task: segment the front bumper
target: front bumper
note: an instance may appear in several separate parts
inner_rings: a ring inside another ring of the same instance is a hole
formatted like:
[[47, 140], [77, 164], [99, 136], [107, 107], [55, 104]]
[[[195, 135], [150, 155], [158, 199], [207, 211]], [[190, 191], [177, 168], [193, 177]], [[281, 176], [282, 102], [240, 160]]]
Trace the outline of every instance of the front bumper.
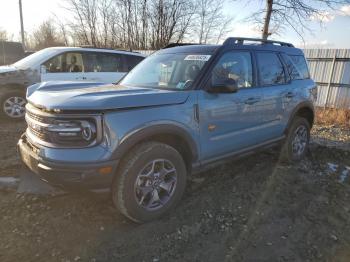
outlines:
[[[70, 191], [79, 189], [93, 191], [104, 191], [110, 188], [112, 181], [114, 175], [118, 164], [118, 160], [88, 163], [77, 163], [47, 160], [40, 156], [40, 149], [29, 142], [25, 134], [23, 134], [18, 143], [18, 152], [22, 161], [25, 165], [27, 167], [44, 181], [50, 184]], [[106, 170], [110, 170], [110, 172], [100, 172], [103, 168]]]

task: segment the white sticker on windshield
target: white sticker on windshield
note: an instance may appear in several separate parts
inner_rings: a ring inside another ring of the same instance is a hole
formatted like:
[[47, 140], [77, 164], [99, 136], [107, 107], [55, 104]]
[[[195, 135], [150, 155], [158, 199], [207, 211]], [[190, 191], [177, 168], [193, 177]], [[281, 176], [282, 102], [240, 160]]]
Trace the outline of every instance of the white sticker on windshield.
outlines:
[[199, 61], [208, 61], [210, 59], [211, 55], [187, 55], [184, 60]]

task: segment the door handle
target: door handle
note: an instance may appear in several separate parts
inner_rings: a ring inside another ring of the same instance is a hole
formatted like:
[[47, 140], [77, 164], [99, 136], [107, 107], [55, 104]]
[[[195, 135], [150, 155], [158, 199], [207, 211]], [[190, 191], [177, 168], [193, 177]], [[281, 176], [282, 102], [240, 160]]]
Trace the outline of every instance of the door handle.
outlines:
[[86, 77], [76, 77], [76, 80], [86, 80]]
[[285, 95], [286, 98], [292, 98], [296, 95], [292, 92], [287, 92]]
[[252, 98], [248, 98], [247, 101], [246, 99], [244, 103], [247, 104], [251, 105], [256, 103], [260, 101], [261, 99], [257, 97], [250, 97]]

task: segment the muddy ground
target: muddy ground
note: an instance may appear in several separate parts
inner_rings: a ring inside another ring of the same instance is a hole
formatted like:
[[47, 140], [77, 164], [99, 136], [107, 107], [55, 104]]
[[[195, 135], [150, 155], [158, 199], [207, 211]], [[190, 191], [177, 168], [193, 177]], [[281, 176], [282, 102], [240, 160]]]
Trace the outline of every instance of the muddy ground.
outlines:
[[[293, 165], [279, 164], [278, 151], [271, 150], [232, 162], [194, 177], [188, 182], [188, 189], [180, 205], [169, 215], [157, 221], [141, 225], [134, 224], [126, 219], [115, 210], [107, 196], [81, 195], [42, 196], [22, 195], [12, 191], [0, 191], [0, 262], [11, 261], [350, 261], [350, 172], [347, 168], [350, 164], [350, 152], [334, 148], [313, 144], [306, 159]], [[15, 151], [15, 144], [25, 126], [20, 123], [8, 125], [0, 123], [0, 176], [16, 176], [20, 167]], [[339, 139], [339, 132], [335, 134], [320, 127], [316, 127], [313, 136], [315, 141], [327, 145], [327, 137], [339, 142], [338, 146], [344, 149], [350, 144], [349, 139]]]

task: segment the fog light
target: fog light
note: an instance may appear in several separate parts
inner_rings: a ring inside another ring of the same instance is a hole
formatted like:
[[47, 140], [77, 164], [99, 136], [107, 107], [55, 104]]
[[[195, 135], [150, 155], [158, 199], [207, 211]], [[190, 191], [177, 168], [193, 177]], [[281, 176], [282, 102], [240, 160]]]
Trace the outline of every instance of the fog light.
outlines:
[[113, 170], [113, 168], [109, 166], [107, 167], [103, 167], [98, 170], [99, 172], [99, 174], [104, 175], [111, 174]]

